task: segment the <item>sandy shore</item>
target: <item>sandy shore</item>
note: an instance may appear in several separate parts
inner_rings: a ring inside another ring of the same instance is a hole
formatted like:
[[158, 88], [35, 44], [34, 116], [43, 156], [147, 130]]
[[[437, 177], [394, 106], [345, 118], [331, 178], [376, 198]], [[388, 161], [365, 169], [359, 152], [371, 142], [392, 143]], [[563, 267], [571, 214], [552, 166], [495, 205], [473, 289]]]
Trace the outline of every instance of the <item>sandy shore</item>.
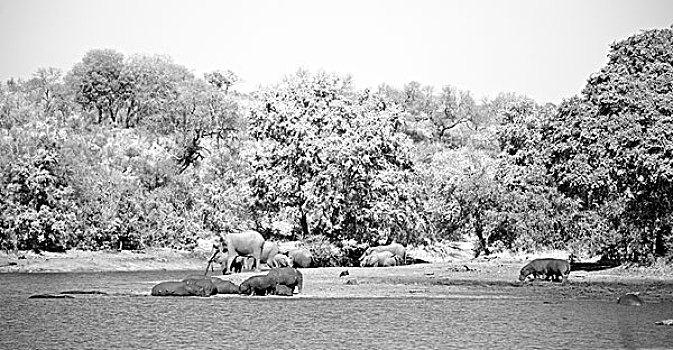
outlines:
[[[305, 282], [304, 291], [300, 297], [465, 297], [542, 298], [547, 301], [568, 298], [584, 298], [612, 300], [626, 293], [638, 293], [648, 303], [673, 302], [673, 278], [670, 267], [648, 268], [600, 267], [581, 266], [570, 273], [570, 283], [565, 285], [543, 281], [529, 282], [523, 285], [517, 281], [519, 271], [525, 260], [499, 258], [489, 259], [471, 259], [464, 256], [444, 261], [386, 268], [339, 267], [302, 269]], [[30, 252], [0, 253], [0, 273], [49, 273], [72, 272], [127, 271], [183, 271], [187, 274], [194, 271], [204, 271], [208, 255], [206, 251], [187, 252], [164, 249], [154, 249], [141, 252], [103, 252], [69, 251], [65, 253], [49, 253], [37, 254]], [[222, 276], [217, 265], [214, 272], [208, 274], [238, 283], [256, 272]], [[348, 271], [348, 276], [340, 277], [342, 271]]]

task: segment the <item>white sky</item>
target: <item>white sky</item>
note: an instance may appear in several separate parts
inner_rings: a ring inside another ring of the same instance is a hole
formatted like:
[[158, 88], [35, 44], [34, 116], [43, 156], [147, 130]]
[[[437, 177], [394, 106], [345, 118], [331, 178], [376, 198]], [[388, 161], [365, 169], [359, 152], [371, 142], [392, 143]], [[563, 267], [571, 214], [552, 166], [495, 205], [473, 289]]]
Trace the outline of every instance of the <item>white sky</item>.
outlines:
[[92, 48], [111, 48], [123, 53], [165, 54], [198, 74], [217, 69], [231, 69], [245, 81], [237, 89], [248, 92], [260, 85], [272, 84], [301, 67], [352, 75], [358, 88], [375, 87], [384, 82], [397, 87], [411, 81], [440, 88], [445, 84], [472, 91], [475, 97], [494, 97], [500, 92], [513, 92], [529, 96], [540, 102], [557, 102], [580, 92], [588, 77], [605, 63], [610, 44], [646, 29], [670, 27], [673, 23], [673, 0], [524, 0], [504, 1], [402, 0], [261, 1], [69, 0], [0, 0], [0, 82], [12, 77], [30, 77], [38, 68], [52, 66], [67, 71]]

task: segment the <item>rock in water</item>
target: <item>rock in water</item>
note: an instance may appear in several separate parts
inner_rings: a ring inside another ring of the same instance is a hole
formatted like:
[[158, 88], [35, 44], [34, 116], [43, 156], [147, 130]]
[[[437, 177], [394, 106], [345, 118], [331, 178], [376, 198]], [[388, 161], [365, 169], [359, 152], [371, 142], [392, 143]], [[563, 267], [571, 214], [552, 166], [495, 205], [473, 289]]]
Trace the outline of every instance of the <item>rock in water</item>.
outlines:
[[622, 305], [641, 306], [643, 303], [642, 299], [641, 299], [637, 294], [629, 293], [622, 296], [618, 299], [617, 303]]

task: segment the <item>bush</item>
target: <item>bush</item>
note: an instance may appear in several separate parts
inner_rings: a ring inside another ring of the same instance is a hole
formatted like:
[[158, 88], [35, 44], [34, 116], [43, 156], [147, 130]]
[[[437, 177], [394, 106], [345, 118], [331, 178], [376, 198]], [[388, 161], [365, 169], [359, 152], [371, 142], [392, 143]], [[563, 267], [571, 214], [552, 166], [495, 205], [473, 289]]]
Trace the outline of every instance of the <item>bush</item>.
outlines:
[[79, 230], [78, 209], [73, 197], [73, 190], [64, 171], [60, 166], [58, 152], [52, 148], [39, 148], [35, 153], [22, 155], [3, 170], [1, 199], [2, 211], [0, 218], [0, 227], [3, 231], [0, 235], [2, 247], [6, 249], [23, 249], [63, 251], [71, 247], [75, 238], [74, 233]]

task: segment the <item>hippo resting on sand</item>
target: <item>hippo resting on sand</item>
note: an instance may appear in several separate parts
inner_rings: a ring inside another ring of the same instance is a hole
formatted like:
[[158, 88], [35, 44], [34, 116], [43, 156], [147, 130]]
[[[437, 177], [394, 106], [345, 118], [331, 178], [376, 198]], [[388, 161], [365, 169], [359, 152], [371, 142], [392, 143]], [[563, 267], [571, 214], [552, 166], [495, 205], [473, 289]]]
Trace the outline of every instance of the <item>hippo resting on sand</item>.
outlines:
[[239, 286], [235, 284], [230, 281], [226, 280], [216, 277], [210, 277], [202, 275], [189, 275], [181, 281], [185, 283], [198, 286], [200, 286], [205, 289], [211, 282], [214, 287], [213, 294], [238, 294], [239, 290]]
[[200, 296], [207, 297], [217, 293], [217, 287], [208, 279], [203, 279], [188, 282], [180, 281], [172, 281], [159, 283], [152, 288], [151, 295], [156, 296]]
[[519, 280], [524, 281], [529, 275], [533, 275], [536, 278], [544, 274], [548, 280], [550, 278], [554, 281], [558, 281], [559, 277], [563, 285], [567, 281], [570, 271], [570, 265], [568, 261], [560, 259], [535, 259], [523, 267], [520, 272]]

